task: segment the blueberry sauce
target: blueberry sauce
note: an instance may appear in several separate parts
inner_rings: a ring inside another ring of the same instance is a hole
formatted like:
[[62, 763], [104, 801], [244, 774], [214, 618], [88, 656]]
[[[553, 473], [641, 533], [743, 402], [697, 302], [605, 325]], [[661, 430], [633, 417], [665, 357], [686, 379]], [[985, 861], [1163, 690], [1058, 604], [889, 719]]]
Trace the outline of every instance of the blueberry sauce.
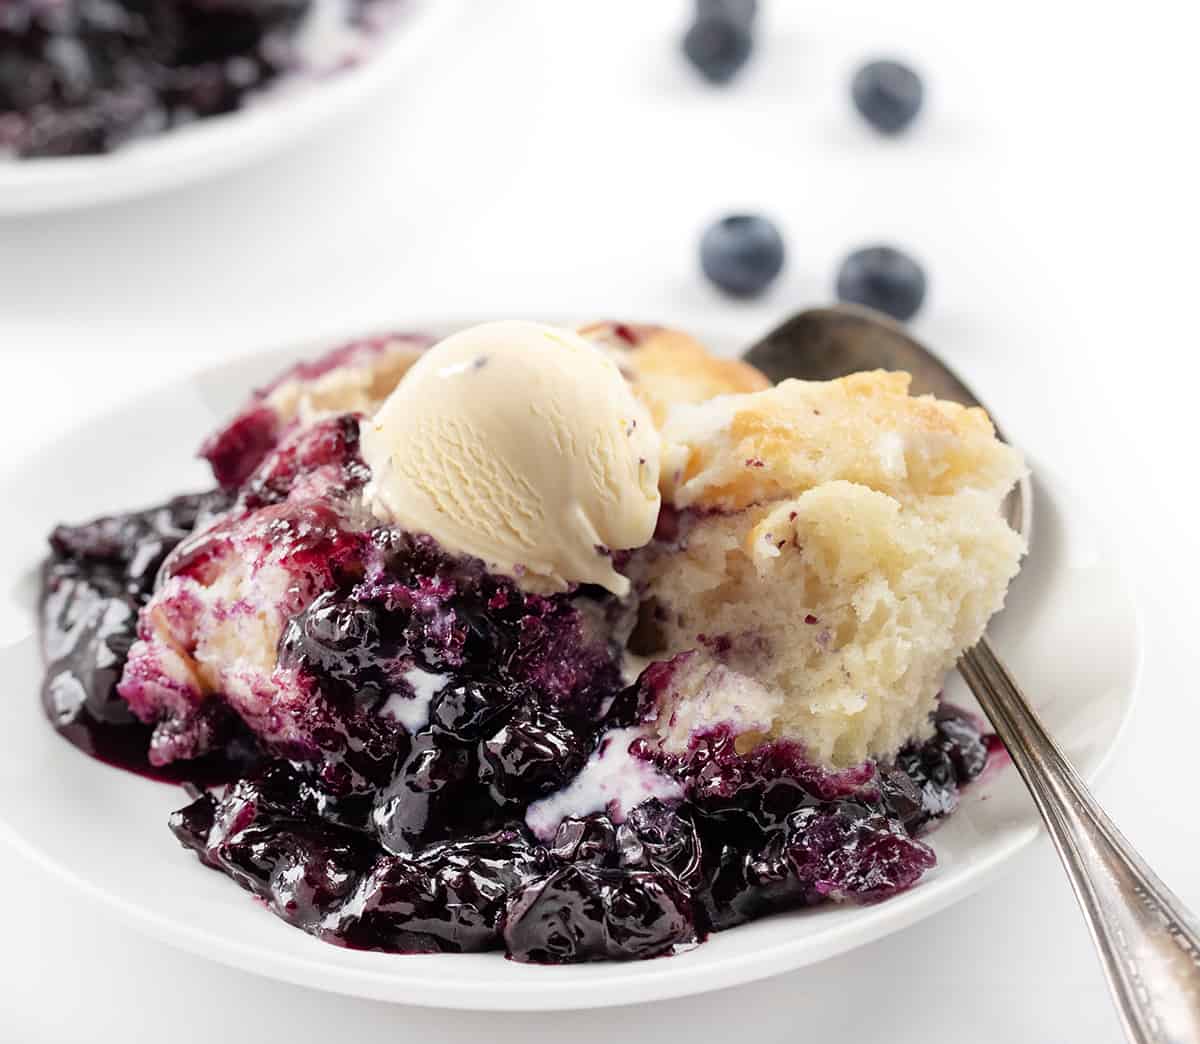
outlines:
[[[638, 735], [676, 671], [674, 662], [651, 664], [632, 685], [624, 684], [612, 620], [624, 610], [608, 593], [590, 588], [548, 597], [529, 594], [475, 561], [450, 556], [428, 538], [348, 522], [340, 501], [364, 481], [353, 416], [315, 424], [273, 448], [234, 490], [177, 498], [158, 508], [55, 530], [44, 574], [41, 635], [48, 668], [42, 701], [54, 725], [84, 751], [131, 770], [206, 787], [170, 818], [170, 829], [205, 865], [228, 875], [290, 924], [334, 944], [384, 952], [421, 953], [500, 950], [525, 963], [560, 963], [664, 956], [754, 917], [829, 901], [877, 902], [914, 885], [935, 861], [920, 835], [957, 808], [960, 787], [984, 772], [993, 740], [970, 715], [942, 705], [927, 741], [907, 747], [889, 766], [870, 762], [836, 774], [812, 766], [798, 745], [776, 740], [741, 754], [731, 725], [696, 734], [682, 753], [666, 754]], [[231, 693], [171, 693], [161, 706], [121, 677], [127, 666], [153, 649], [153, 628], [138, 629], [138, 615], [187, 616], [171, 599], [180, 579], [212, 581], [239, 555], [267, 553], [292, 579], [287, 598], [310, 583], [311, 593], [287, 615], [279, 636], [269, 715]], [[577, 804], [531, 831], [526, 816], [593, 772], [619, 737], [639, 766], [669, 785], [641, 791], [632, 807]]]
[[222, 723], [224, 743], [208, 757], [166, 766], [152, 766], [147, 758], [151, 729], [132, 714], [115, 690], [136, 635], [137, 615], [150, 596], [156, 577], [168, 554], [198, 526], [203, 526], [229, 505], [226, 494], [213, 493], [178, 497], [158, 508], [100, 519], [84, 527], [59, 526], [50, 536], [51, 556], [44, 565], [40, 625], [47, 668], [42, 690], [42, 704], [50, 719], [67, 740], [98, 759], [145, 776], [171, 782], [217, 783], [235, 779], [258, 759], [254, 738], [230, 721]]

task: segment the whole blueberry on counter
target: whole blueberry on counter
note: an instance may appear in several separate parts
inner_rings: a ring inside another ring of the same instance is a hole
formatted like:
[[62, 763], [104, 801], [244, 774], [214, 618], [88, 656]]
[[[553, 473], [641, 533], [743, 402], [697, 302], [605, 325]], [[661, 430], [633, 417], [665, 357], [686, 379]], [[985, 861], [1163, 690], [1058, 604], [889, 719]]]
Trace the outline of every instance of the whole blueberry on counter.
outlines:
[[725, 84], [732, 80], [749, 58], [753, 48], [753, 39], [750, 29], [751, 18], [738, 11], [742, 6], [727, 0], [727, 3], [712, 3], [700, 5], [696, 18], [684, 36], [683, 45], [684, 54], [703, 77], [713, 84]]
[[714, 223], [703, 234], [700, 250], [702, 269], [709, 280], [726, 293], [740, 297], [751, 297], [762, 294], [783, 269], [785, 251], [783, 240], [777, 228], [770, 220], [758, 215], [730, 215]]
[[707, 17], [726, 17], [740, 22], [745, 25], [750, 25], [754, 20], [758, 11], [758, 0], [695, 0], [695, 15], [697, 20]]
[[839, 300], [867, 306], [887, 314], [899, 320], [908, 320], [920, 309], [926, 293], [927, 281], [922, 267], [913, 259], [897, 249], [887, 246], [873, 246], [855, 251], [846, 258], [837, 274], [836, 293]]
[[852, 82], [852, 97], [856, 107], [865, 120], [881, 133], [892, 135], [900, 133], [910, 125], [920, 111], [924, 95], [924, 88], [921, 79], [913, 69], [902, 63], [890, 60], [877, 60], [864, 65], [855, 75]]

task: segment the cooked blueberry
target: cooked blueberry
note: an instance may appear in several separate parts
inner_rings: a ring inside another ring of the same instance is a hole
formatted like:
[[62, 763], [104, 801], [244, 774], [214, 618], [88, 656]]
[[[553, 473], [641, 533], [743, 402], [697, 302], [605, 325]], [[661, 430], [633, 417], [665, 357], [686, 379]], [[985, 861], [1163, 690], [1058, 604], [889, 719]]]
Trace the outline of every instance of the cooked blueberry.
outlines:
[[497, 801], [532, 801], [562, 787], [581, 770], [590, 753], [591, 745], [559, 716], [530, 702], [522, 706], [494, 736], [479, 745], [481, 778], [488, 783]]
[[705, 79], [714, 84], [724, 84], [732, 80], [748, 60], [753, 49], [753, 39], [747, 21], [732, 15], [721, 5], [719, 10], [699, 16], [687, 31], [683, 40], [683, 51], [692, 64]]
[[[318, 471], [337, 471], [343, 491], [349, 494], [364, 485], [369, 475], [361, 456], [359, 420], [352, 414], [338, 415], [308, 426], [275, 444], [278, 421], [270, 411], [255, 409], [240, 417], [205, 444], [201, 452], [210, 462], [219, 481], [226, 482], [225, 472], [236, 476], [258, 456], [253, 470], [240, 480], [238, 505], [248, 510], [285, 502], [300, 481]], [[264, 445], [254, 443], [255, 438], [265, 439]]]
[[53, 72], [47, 64], [28, 54], [21, 54], [19, 40], [15, 34], [0, 31], [0, 110], [27, 111], [52, 99], [55, 83]]
[[59, 564], [48, 569], [48, 590], [43, 603], [43, 646], [48, 664], [43, 694], [46, 711], [59, 727], [67, 726], [86, 714], [100, 722], [132, 723], [133, 717], [114, 691], [136, 633], [136, 606], [114, 582], [115, 592], [104, 579], [85, 576], [77, 565]]
[[699, 802], [698, 813], [707, 823], [719, 822], [721, 832], [731, 838], [737, 838], [751, 844], [784, 827], [788, 816], [799, 808], [814, 803], [814, 798], [804, 787], [794, 780], [752, 778], [743, 783], [727, 799], [713, 796]]
[[687, 887], [697, 887], [701, 878], [703, 852], [701, 839], [694, 823], [674, 809], [669, 808], [655, 798], [634, 807], [629, 814], [625, 827], [633, 833], [641, 847], [644, 860], [650, 868], [667, 873]]
[[388, 851], [400, 854], [412, 852], [428, 842], [444, 836], [444, 828], [437, 813], [440, 797], [445, 790], [448, 803], [454, 803], [456, 787], [474, 777], [476, 769], [468, 750], [456, 745], [440, 745], [433, 733], [425, 732], [415, 736], [410, 754], [391, 786], [380, 795], [373, 814], [374, 827], [380, 841]]
[[266, 900], [281, 917], [304, 928], [315, 928], [328, 908], [347, 897], [360, 876], [374, 863], [374, 849], [365, 835], [332, 825], [318, 817], [319, 797], [291, 767], [275, 763], [256, 776], [241, 780], [219, 801], [206, 794], [171, 817], [170, 827], [182, 844], [195, 850], [204, 862], [228, 874], [241, 885]]
[[376, 705], [390, 686], [391, 680], [387, 669], [405, 650], [395, 643], [384, 643], [376, 611], [372, 605], [341, 598], [336, 591], [322, 593], [305, 611], [289, 621], [281, 637], [279, 651], [281, 663], [306, 669], [321, 681], [351, 695], [359, 706], [370, 708]]
[[987, 744], [978, 721], [970, 713], [942, 703], [935, 714], [934, 720], [936, 741], [938, 745], [950, 758], [954, 766], [957, 782], [961, 785], [978, 777], [986, 766], [989, 753]]
[[899, 320], [907, 320], [917, 313], [923, 302], [926, 292], [926, 276], [920, 265], [909, 256], [894, 248], [886, 246], [876, 246], [858, 250], [848, 256], [840, 268], [836, 283], [836, 293], [840, 300], [873, 308]]
[[505, 830], [490, 835], [431, 846], [412, 858], [382, 858], [371, 874], [363, 879], [336, 926], [336, 935], [356, 948], [409, 952], [460, 952], [490, 949], [501, 944], [496, 926], [510, 897], [524, 884], [545, 874], [550, 868], [550, 858], [519, 831]]
[[529, 698], [521, 687], [473, 680], [450, 683], [434, 700], [431, 711], [431, 727], [462, 742], [474, 742], [494, 734], [502, 720], [522, 701]]
[[370, 597], [391, 604], [410, 604], [414, 609], [405, 630], [405, 641], [420, 666], [437, 674], [468, 675], [467, 665], [487, 665], [481, 675], [497, 682], [524, 683], [536, 689], [548, 703], [584, 718], [591, 717], [620, 684], [619, 651], [606, 632], [593, 624], [576, 598], [545, 598], [525, 593], [508, 579], [484, 572], [479, 561], [449, 556], [430, 538], [381, 529], [373, 537], [388, 563], [387, 581], [370, 586]]
[[753, 848], [721, 843], [713, 838], [706, 847], [705, 879], [695, 893], [706, 929], [716, 931], [727, 929], [769, 912], [804, 903], [804, 891], [787, 858], [784, 839], [781, 834]]
[[251, 477], [278, 443], [280, 420], [274, 411], [261, 405], [241, 414], [205, 442], [200, 451], [201, 456], [209, 462], [218, 483], [225, 489], [237, 489]]
[[921, 109], [924, 91], [921, 79], [910, 67], [897, 61], [881, 60], [868, 63], [859, 69], [852, 80], [852, 97], [857, 110], [876, 130], [886, 134], [897, 134], [909, 126]]
[[911, 776], [899, 767], [880, 772], [881, 795], [890, 814], [900, 820], [911, 833], [916, 833], [929, 819], [921, 790]]
[[335, 836], [331, 831], [307, 827], [280, 833], [273, 846], [277, 851], [267, 884], [266, 898], [275, 912], [290, 923], [312, 931], [321, 925], [328, 910], [348, 898], [357, 882], [370, 865], [371, 849], [360, 837], [350, 834]]
[[[958, 807], [960, 786], [978, 777], [986, 766], [989, 754], [987, 741], [976, 718], [964, 711], [943, 704], [934, 715], [934, 735], [923, 743], [908, 745], [897, 757], [894, 771], [885, 775], [884, 797], [911, 830], [917, 830], [953, 812]], [[898, 783], [893, 780], [901, 773], [909, 778], [911, 791], [897, 796]], [[912, 792], [919, 797], [920, 811], [915, 813], [909, 806]]]
[[910, 887], [936, 862], [932, 850], [908, 836], [902, 825], [861, 802], [841, 801], [798, 811], [790, 820], [785, 850], [793, 872], [811, 902], [823, 898], [875, 901]]
[[223, 493], [179, 496], [161, 507], [101, 518], [79, 526], [57, 526], [50, 536], [50, 545], [57, 559], [77, 563], [81, 571], [92, 581], [117, 582], [128, 594], [141, 601], [151, 593], [161, 566], [166, 557], [194, 528], [206, 525], [229, 504], [229, 500]]
[[550, 849], [553, 855], [564, 862], [593, 864], [598, 866], [614, 864], [618, 858], [617, 829], [606, 815], [596, 814], [581, 818], [568, 818], [560, 825]]
[[217, 809], [217, 801], [211, 793], [203, 793], [189, 805], [169, 816], [168, 825], [177, 838], [184, 846], [200, 852], [205, 848], [214, 823]]
[[[314, 0], [176, 0], [150, 3], [145, 0], [78, 0], [52, 4], [39, 0], [5, 0], [0, 5], [0, 112], [18, 115], [15, 149], [20, 156], [55, 156], [107, 152], [135, 138], [203, 116], [234, 110], [246, 102], [252, 92], [296, 65], [301, 55], [291, 42]], [[362, 9], [373, 0], [354, 0], [346, 5], [348, 17], [361, 27], [367, 23]]]
[[677, 883], [665, 875], [638, 871], [608, 870], [573, 864], [525, 887], [512, 899], [503, 921], [504, 942], [511, 956], [519, 961], [547, 964], [571, 963], [607, 959], [640, 959], [668, 953], [674, 946], [697, 938], [689, 900]]
[[623, 689], [614, 697], [606, 711], [603, 724], [610, 728], [623, 728], [639, 724], [647, 719], [654, 706], [653, 693], [640, 681]]
[[940, 818], [954, 811], [958, 803], [958, 788], [952, 760], [948, 754], [934, 745], [928, 744], [918, 748], [908, 748], [898, 756], [896, 763], [910, 778], [920, 792], [925, 820]]
[[702, 237], [700, 251], [701, 266], [706, 276], [722, 291], [737, 297], [752, 297], [763, 293], [777, 277], [783, 268], [785, 253], [782, 237], [774, 224], [764, 217], [753, 215], [731, 215], [718, 221], [707, 229]]

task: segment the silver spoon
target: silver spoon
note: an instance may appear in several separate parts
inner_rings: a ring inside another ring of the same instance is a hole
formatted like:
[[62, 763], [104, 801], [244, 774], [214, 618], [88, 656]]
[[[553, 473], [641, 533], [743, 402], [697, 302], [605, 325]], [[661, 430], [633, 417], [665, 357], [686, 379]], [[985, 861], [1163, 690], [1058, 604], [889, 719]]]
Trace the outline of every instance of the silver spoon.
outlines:
[[[1043, 818], [1086, 917], [1126, 1033], [1135, 1044], [1200, 1044], [1200, 922], [1151, 870], [1113, 824], [1045, 728], [985, 638], [960, 658], [959, 670], [1009, 752]], [[913, 376], [913, 393], [928, 393], [968, 405], [981, 403], [954, 373], [895, 322], [871, 310], [846, 305], [805, 311], [783, 323], [743, 355], [774, 382], [788, 378], [831, 379], [865, 369], [905, 370]], [[1028, 540], [1032, 534], [1032, 484], [1025, 478], [1010, 495], [1004, 509], [1008, 522]]]

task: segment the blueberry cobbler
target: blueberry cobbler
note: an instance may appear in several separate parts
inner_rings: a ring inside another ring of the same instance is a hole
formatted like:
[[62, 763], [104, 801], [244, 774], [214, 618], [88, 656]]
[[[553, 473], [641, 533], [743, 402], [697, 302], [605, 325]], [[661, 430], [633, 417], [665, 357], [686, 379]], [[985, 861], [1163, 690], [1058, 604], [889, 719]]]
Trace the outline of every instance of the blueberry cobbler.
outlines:
[[193, 800], [170, 818], [173, 834], [206, 865], [231, 877], [287, 922], [336, 945], [400, 953], [499, 950], [522, 962], [559, 963], [667, 955], [757, 916], [824, 902], [875, 902], [913, 886], [936, 861], [921, 834], [956, 808], [960, 788], [983, 771], [993, 742], [972, 716], [938, 701], [942, 679], [1000, 606], [1024, 548], [999, 509], [1024, 466], [979, 410], [908, 394], [907, 375], [873, 371], [826, 383], [787, 381], [774, 387], [746, 364], [715, 358], [682, 332], [601, 322], [576, 331], [510, 320], [473, 327], [439, 342], [408, 335], [358, 342], [284, 374], [203, 445], [218, 487], [147, 510], [55, 530], [44, 575], [45, 709], [64, 735], [101, 759], [186, 784]]
[[291, 73], [324, 74], [357, 60], [403, 0], [0, 0], [0, 156], [35, 157], [105, 153], [131, 141], [207, 117], [235, 111]]

